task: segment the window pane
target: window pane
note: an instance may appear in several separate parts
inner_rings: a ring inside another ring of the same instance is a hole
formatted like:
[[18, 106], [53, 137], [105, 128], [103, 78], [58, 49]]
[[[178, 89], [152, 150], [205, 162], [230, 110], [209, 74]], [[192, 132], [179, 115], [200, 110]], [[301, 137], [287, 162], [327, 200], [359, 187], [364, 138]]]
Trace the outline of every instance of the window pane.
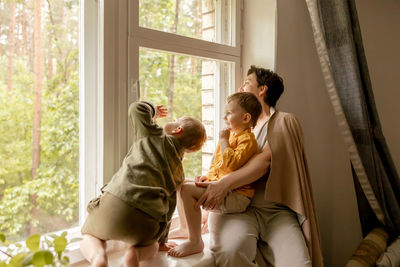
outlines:
[[220, 72], [234, 68], [232, 63], [184, 55], [170, 53], [144, 48], [140, 48], [139, 57], [140, 92], [141, 100], [147, 100], [155, 104], [161, 104], [168, 108], [168, 117], [160, 119], [157, 121], [162, 127], [167, 121], [171, 121], [183, 116], [192, 116], [202, 120], [206, 128], [207, 134], [207, 140], [201, 151], [185, 155], [183, 163], [186, 178], [192, 178], [197, 175], [205, 174], [208, 170], [215, 147], [215, 138], [219, 137], [215, 135], [216, 123], [216, 115], [217, 106], [215, 97], [222, 89], [226, 92], [230, 91], [230, 88], [220, 88], [220, 80], [224, 75]]
[[140, 0], [139, 3], [139, 26], [190, 37], [227, 45], [234, 45], [234, 41], [232, 35], [233, 17], [232, 6], [235, 1], [229, 0]]
[[0, 30], [0, 163], [0, 232], [4, 232], [8, 239], [20, 240], [34, 233], [45, 233], [63, 229], [78, 225], [78, 216], [79, 118], [78, 34], [79, 24], [79, 0], [19, 1], [0, 1], [0, 15], [2, 19]]

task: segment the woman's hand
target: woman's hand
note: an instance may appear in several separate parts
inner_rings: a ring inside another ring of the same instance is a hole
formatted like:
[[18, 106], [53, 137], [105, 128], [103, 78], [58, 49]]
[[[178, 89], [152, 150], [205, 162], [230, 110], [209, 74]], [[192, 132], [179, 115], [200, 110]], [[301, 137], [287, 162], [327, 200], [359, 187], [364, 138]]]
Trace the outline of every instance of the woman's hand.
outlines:
[[228, 192], [228, 188], [226, 188], [225, 183], [223, 183], [221, 179], [217, 181], [209, 182], [195, 182], [196, 186], [202, 187], [206, 188], [206, 190], [196, 203], [196, 207], [198, 208], [202, 205], [204, 209], [208, 210], [212, 210], [220, 206], [220, 205]]
[[202, 224], [201, 233], [204, 234], [208, 233], [208, 223], [209, 211], [207, 210], [202, 209], [201, 212], [202, 210]]

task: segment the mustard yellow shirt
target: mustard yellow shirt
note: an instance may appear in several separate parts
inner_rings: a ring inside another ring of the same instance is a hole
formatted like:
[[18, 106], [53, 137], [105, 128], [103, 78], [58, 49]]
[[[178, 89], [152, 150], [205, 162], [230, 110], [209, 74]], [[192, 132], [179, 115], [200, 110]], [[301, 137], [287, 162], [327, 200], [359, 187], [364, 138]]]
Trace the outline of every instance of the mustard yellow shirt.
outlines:
[[[225, 148], [225, 150], [221, 152], [220, 141], [218, 143], [214, 159], [211, 164], [208, 172], [207, 177], [209, 181], [215, 181], [220, 179], [227, 174], [238, 169], [244, 165], [253, 155], [259, 152], [257, 142], [253, 133], [252, 133], [250, 127], [237, 135], [231, 132], [229, 139], [229, 147]], [[234, 190], [237, 192], [247, 197], [253, 197], [254, 193], [254, 188], [250, 185], [246, 185]]]

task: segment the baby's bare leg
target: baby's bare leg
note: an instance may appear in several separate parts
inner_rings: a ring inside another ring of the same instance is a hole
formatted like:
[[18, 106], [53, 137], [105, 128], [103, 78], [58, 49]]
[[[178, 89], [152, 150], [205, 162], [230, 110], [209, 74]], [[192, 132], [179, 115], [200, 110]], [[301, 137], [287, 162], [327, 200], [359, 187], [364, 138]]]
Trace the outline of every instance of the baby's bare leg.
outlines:
[[181, 189], [181, 194], [183, 206], [188, 228], [189, 234], [189, 240], [172, 249], [168, 253], [169, 255], [177, 257], [182, 257], [201, 252], [204, 248], [204, 244], [201, 237], [201, 212], [200, 208], [196, 208], [195, 205], [197, 201], [206, 189], [198, 187], [193, 183], [185, 183]]
[[139, 262], [143, 262], [144, 263], [153, 257], [154, 257], [157, 252], [159, 247], [158, 242], [156, 242], [148, 246], [142, 246], [140, 247], [132, 246], [128, 248], [125, 254], [125, 260], [124, 258], [125, 263], [124, 267], [139, 267]]
[[89, 234], [83, 234], [82, 238], [83, 238], [80, 242], [80, 249], [84, 257], [90, 262], [91, 266], [96, 267], [108, 267], [106, 252], [105, 253], [106, 245], [105, 241], [101, 240], [96, 237]]

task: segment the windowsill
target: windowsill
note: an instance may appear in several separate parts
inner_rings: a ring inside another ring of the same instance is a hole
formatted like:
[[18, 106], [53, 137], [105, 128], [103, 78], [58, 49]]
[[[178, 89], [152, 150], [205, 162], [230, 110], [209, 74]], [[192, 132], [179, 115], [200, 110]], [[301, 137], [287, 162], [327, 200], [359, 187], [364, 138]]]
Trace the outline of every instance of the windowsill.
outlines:
[[[159, 252], [145, 267], [159, 266], [160, 267], [168, 267], [172, 266], [179, 267], [186, 267], [190, 266], [203, 267], [211, 267], [215, 266], [213, 257], [209, 249], [209, 234], [207, 233], [202, 235], [205, 247], [203, 252], [182, 258], [169, 257], [166, 252]], [[124, 251], [126, 247], [126, 244], [120, 241], [107, 241], [107, 247], [106, 251], [109, 259], [109, 266], [123, 266]], [[90, 266], [89, 262], [84, 258], [80, 251], [79, 242], [70, 243], [67, 248], [68, 252], [66, 254], [70, 260], [70, 265], [76, 267], [85, 267]], [[80, 227], [76, 227], [68, 230], [68, 239], [77, 238], [81, 237]], [[172, 221], [171, 227], [174, 228], [178, 222], [178, 213], [176, 209]], [[183, 243], [183, 239], [171, 239], [169, 240], [178, 244]]]
[[[86, 261], [82, 254], [81, 254], [79, 241], [78, 241], [68, 244], [67, 249], [66, 256], [68, 256], [70, 260], [70, 264], [74, 266], [76, 265], [74, 264], [82, 263], [86, 262]], [[116, 241], [107, 241], [107, 253], [110, 254], [124, 250], [126, 246], [125, 245], [124, 243]], [[81, 238], [81, 233], [80, 231], [81, 227], [76, 227], [67, 230], [67, 236], [68, 240], [70, 240], [74, 238]]]
[[[69, 257], [71, 266], [89, 266], [89, 264], [86, 260], [81, 253], [80, 249], [79, 242], [76, 242], [68, 246], [68, 252], [65, 254]], [[107, 241], [107, 251], [106, 249], [107, 255], [113, 256], [115, 254], [123, 253], [123, 250], [127, 247], [124, 243], [116, 241]]]
[[[166, 252], [160, 252], [144, 266], [148, 267], [152, 266], [167, 267], [173, 266], [180, 267], [186, 267], [190, 266], [203, 267], [211, 267], [215, 266], [213, 258], [208, 248], [209, 238], [209, 234], [204, 234], [203, 239], [205, 246], [204, 252], [181, 258], [177, 258], [168, 256]], [[125, 247], [124, 243], [116, 241], [107, 241], [107, 253], [109, 262], [109, 266], [122, 266], [123, 264], [124, 249]], [[79, 248], [79, 244], [77, 241], [73, 248], [70, 248], [70, 252], [67, 254], [70, 258], [71, 266], [76, 267], [86, 267], [90, 265], [84, 258], [80, 252]], [[170, 240], [179, 244], [185, 240]]]

